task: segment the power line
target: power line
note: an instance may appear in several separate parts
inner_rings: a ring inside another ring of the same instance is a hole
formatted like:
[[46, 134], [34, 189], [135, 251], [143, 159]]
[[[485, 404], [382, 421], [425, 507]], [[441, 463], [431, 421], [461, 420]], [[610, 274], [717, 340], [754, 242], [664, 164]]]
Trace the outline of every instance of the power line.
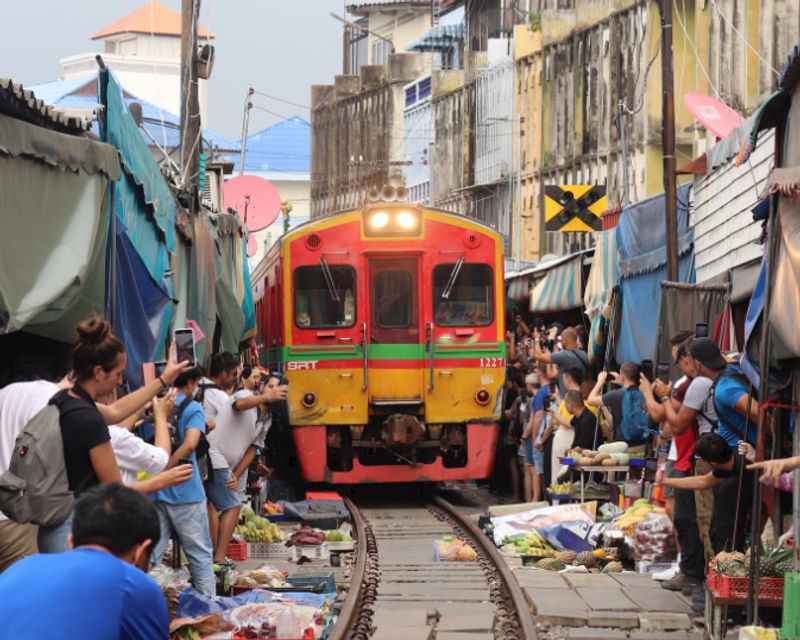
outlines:
[[251, 104], [251, 108], [262, 111], [280, 119], [287, 120], [291, 118], [291, 116], [287, 116], [270, 110], [255, 104]]
[[257, 90], [253, 89], [253, 93], [261, 96], [267, 98], [293, 106], [307, 110], [311, 110], [309, 106], [297, 103], [275, 96], [261, 92]]
[[716, 3], [716, 0], [710, 0], [712, 7], [719, 16], [739, 37], [753, 52], [760, 61], [764, 64], [774, 73], [777, 78], [781, 74], [759, 53], [757, 49], [752, 46], [749, 41], [736, 27], [731, 21], [729, 21], [719, 9]]
[[716, 86], [713, 82], [708, 71], [703, 64], [693, 40], [690, 36], [686, 27], [685, 22], [681, 19], [681, 14], [677, 7], [677, 1], [674, 0], [675, 14], [683, 32], [686, 40], [692, 50], [697, 63], [707, 80], [711, 89], [716, 97], [720, 99], [720, 93]]

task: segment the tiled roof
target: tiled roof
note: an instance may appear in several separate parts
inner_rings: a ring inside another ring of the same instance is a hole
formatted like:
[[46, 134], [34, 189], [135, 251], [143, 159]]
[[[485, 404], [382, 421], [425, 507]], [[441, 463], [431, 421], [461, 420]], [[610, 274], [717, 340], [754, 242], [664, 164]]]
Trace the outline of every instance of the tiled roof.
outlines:
[[[95, 86], [96, 80], [93, 76], [75, 79], [55, 81], [31, 87], [36, 94], [46, 96], [46, 100], [58, 108], [67, 110], [74, 109], [93, 110], [98, 106], [96, 92], [87, 90]], [[170, 149], [178, 146], [180, 142], [180, 117], [162, 109], [156, 105], [140, 99], [126, 91], [124, 97], [126, 104], [137, 102], [142, 105], [143, 126], [160, 145]], [[239, 143], [207, 129], [203, 129], [203, 138], [214, 146], [224, 150], [239, 149]], [[151, 144], [150, 138], [143, 134], [147, 143]], [[94, 130], [98, 132], [95, 123]]]
[[[156, 0], [150, 0], [147, 4], [140, 7], [127, 16], [120, 19], [93, 34], [91, 39], [98, 39], [125, 33], [137, 33], [163, 35], [180, 36], [182, 31], [181, 26], [181, 17], [180, 13], [162, 4]], [[214, 34], [203, 27], [198, 25], [198, 36], [202, 38], [215, 38]]]
[[[294, 117], [279, 122], [248, 137], [246, 149], [245, 171], [255, 173], [285, 173], [306, 174], [310, 172], [310, 124], [302, 118]], [[233, 160], [237, 172], [240, 159], [238, 155]]]
[[34, 124], [65, 133], [83, 133], [89, 129], [89, 123], [73, 117], [67, 117], [53, 106], [46, 96], [40, 97], [36, 95], [35, 87], [25, 88], [20, 84], [15, 83], [8, 79], [0, 79], [0, 112], [26, 121]]

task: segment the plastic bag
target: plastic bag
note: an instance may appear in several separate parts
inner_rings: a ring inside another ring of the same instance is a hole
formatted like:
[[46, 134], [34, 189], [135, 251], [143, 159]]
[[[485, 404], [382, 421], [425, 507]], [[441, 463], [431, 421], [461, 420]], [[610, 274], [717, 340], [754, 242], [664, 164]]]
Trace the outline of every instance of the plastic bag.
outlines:
[[634, 556], [637, 561], [658, 562], [672, 562], [676, 557], [676, 550], [674, 528], [670, 519], [665, 513], [653, 512], [646, 516], [644, 520], [637, 525], [634, 538]]
[[181, 593], [176, 612], [177, 617], [195, 618], [209, 614], [217, 614], [250, 603], [267, 603], [281, 600], [276, 595], [270, 592], [261, 590], [252, 590], [234, 597], [207, 596], [191, 588], [190, 588]]

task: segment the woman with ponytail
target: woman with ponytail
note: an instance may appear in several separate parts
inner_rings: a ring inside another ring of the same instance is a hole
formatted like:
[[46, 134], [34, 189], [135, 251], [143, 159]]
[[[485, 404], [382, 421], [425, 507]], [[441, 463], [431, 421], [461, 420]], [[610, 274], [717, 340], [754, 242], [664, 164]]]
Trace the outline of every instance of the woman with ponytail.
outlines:
[[[98, 404], [97, 399], [113, 392], [121, 383], [127, 362], [123, 344], [113, 333], [109, 322], [97, 316], [92, 316], [77, 325], [77, 339], [72, 350], [72, 386], [56, 394], [49, 402], [59, 408], [65, 463], [70, 489], [76, 497], [100, 483], [121, 483], [120, 471], [111, 445], [107, 422], [118, 422], [136, 411], [170, 383], [185, 368], [187, 363], [171, 364], [158, 379], [134, 393], [108, 406]], [[40, 527], [38, 537], [39, 551], [53, 553], [67, 550], [67, 538], [71, 523], [71, 516], [62, 524], [50, 527]]]

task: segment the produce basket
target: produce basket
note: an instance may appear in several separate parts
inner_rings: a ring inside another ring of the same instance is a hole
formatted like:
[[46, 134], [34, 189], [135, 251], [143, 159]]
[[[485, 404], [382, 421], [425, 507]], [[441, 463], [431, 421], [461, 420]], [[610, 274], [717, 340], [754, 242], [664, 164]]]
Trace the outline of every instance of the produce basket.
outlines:
[[321, 594], [327, 594], [336, 593], [336, 585], [334, 577], [332, 573], [316, 576], [304, 576], [290, 577], [286, 579], [287, 586], [279, 587], [272, 587], [263, 585], [253, 586], [238, 585], [234, 584], [232, 587], [233, 593], [236, 595], [255, 589], [264, 590], [274, 592], [305, 592]]
[[245, 542], [239, 542], [233, 541], [229, 543], [226, 554], [231, 560], [238, 561], [244, 561], [248, 560], [248, 548], [249, 544]]
[[250, 560], [273, 559], [283, 557], [288, 557], [288, 551], [284, 543], [247, 543], [247, 554]]
[[[713, 566], [709, 566], [707, 578], [707, 584], [709, 588], [715, 595], [724, 598], [744, 599], [748, 597], [749, 577], [734, 577], [717, 573]], [[778, 577], [761, 577], [758, 584], [757, 595], [760, 601], [780, 602], [783, 600], [784, 578]]]
[[303, 556], [304, 556], [311, 560], [320, 560], [327, 559], [329, 554], [327, 542], [317, 545], [295, 545], [291, 547], [292, 560], [296, 562]]

